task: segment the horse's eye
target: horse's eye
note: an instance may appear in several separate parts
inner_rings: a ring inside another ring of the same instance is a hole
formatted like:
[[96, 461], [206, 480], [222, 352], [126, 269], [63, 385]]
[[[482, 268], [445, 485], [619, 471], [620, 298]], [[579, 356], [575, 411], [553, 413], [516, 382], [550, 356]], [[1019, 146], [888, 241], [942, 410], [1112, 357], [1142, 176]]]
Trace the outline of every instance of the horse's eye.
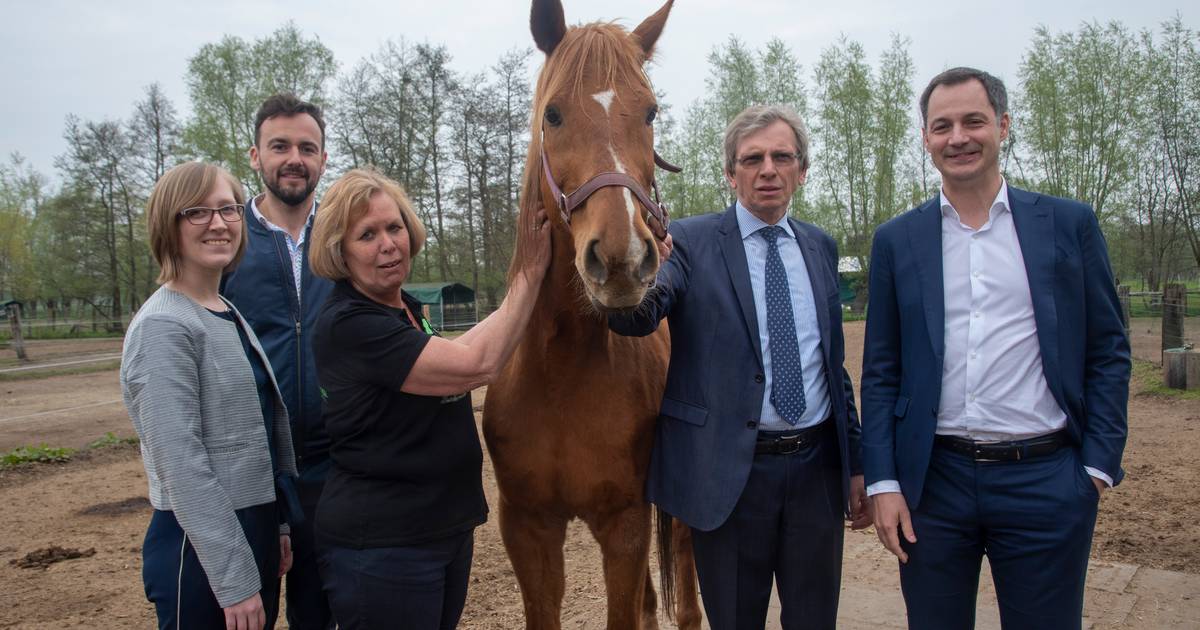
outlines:
[[646, 119], [646, 124], [652, 124], [655, 119], [658, 112], [658, 108], [657, 105], [653, 105], [648, 109]]
[[546, 122], [552, 127], [556, 127], [562, 124], [562, 118], [560, 113], [556, 107], [552, 106], [548, 106], [545, 111], [544, 117]]

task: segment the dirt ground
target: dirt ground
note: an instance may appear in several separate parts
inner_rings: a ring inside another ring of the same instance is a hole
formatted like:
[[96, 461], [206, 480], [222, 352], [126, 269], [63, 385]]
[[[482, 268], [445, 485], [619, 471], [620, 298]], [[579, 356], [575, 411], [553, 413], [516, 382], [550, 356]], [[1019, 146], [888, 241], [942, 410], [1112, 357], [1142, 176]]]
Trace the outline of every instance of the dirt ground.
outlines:
[[[0, 473], [0, 613], [0, 628], [101, 628], [150, 627], [154, 613], [142, 594], [140, 544], [149, 517], [145, 476], [135, 447], [119, 446], [81, 452], [69, 464], [28, 467]], [[1134, 381], [1130, 403], [1130, 439], [1125, 453], [1126, 481], [1102, 499], [1093, 550], [1093, 558], [1200, 574], [1200, 473], [1193, 454], [1200, 451], [1200, 401], [1144, 394], [1142, 383]], [[0, 383], [0, 453], [25, 444], [80, 447], [110, 431], [125, 437], [134, 434], [123, 408], [115, 371]], [[509, 629], [523, 626], [520, 595], [493, 518], [477, 531], [471, 589], [461, 627], [468, 629]], [[598, 549], [583, 526], [576, 522], [570, 529], [565, 550], [568, 579], [563, 615], [563, 628], [591, 628], [604, 617], [605, 599]], [[846, 324], [847, 365], [857, 386], [863, 334], [862, 322]], [[1158, 350], [1154, 329], [1134, 323], [1134, 356], [1153, 360]], [[499, 504], [493, 476], [485, 460], [485, 489], [491, 506]], [[843, 582], [851, 586], [872, 580], [848, 569]], [[91, 346], [57, 353], [59, 359], [93, 351]], [[848, 537], [874, 538], [869, 531], [847, 533]], [[26, 559], [45, 568], [22, 568], [17, 565]], [[11, 351], [0, 349], [0, 359], [11, 358]], [[48, 355], [59, 350], [49, 345], [41, 349]], [[474, 393], [477, 407], [485, 392]]]
[[120, 354], [122, 346], [122, 338], [86, 338], [73, 340], [32, 340], [24, 342], [28, 363], [19, 363], [14, 350], [10, 348], [7, 341], [0, 347], [0, 369], [30, 365], [45, 364], [71, 360], [95, 358], [101, 356]]

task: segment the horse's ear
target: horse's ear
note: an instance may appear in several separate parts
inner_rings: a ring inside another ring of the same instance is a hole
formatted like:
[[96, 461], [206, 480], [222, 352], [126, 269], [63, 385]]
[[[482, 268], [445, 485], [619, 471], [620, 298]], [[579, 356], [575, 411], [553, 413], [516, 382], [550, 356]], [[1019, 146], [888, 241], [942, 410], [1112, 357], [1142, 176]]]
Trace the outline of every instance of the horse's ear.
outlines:
[[656, 12], [641, 23], [633, 32], [644, 52], [645, 59], [649, 60], [652, 56], [654, 47], [663, 30], [674, 0], [668, 0], [665, 4]]
[[533, 0], [531, 10], [530, 20], [531, 32], [538, 47], [549, 56], [561, 41], [566, 32], [565, 18], [561, 0]]

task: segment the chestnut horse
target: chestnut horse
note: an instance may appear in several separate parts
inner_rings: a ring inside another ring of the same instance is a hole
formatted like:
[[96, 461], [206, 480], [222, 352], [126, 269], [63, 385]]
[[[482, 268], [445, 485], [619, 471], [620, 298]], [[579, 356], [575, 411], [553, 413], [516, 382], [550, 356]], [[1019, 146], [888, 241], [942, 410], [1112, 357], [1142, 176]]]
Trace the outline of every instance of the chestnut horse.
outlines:
[[[632, 339], [609, 332], [604, 314], [637, 306], [653, 283], [660, 262], [655, 237], [665, 235], [665, 213], [645, 192], [656, 189], [652, 123], [657, 110], [655, 97], [643, 69], [666, 22], [671, 0], [631, 33], [613, 24], [595, 23], [567, 29], [560, 0], [534, 0], [530, 23], [536, 44], [548, 55], [537, 82], [530, 143], [523, 179], [513, 270], [525, 256], [533, 213], [545, 206], [551, 217], [553, 258], [525, 336], [501, 376], [487, 389], [482, 426], [500, 490], [499, 520], [502, 537], [522, 591], [527, 628], [558, 629], [565, 586], [563, 547], [568, 521], [581, 518], [600, 544], [608, 599], [607, 628], [614, 630], [657, 628], [656, 599], [649, 572], [651, 509], [644, 496], [644, 486], [669, 358], [669, 338], [664, 325], [655, 335]], [[675, 544], [659, 550], [665, 608], [675, 598], [680, 628], [698, 628], [701, 622], [687, 527], [675, 526]], [[670, 540], [671, 522], [660, 520], [660, 540]], [[680, 595], [673, 598], [671, 573], [679, 574]]]

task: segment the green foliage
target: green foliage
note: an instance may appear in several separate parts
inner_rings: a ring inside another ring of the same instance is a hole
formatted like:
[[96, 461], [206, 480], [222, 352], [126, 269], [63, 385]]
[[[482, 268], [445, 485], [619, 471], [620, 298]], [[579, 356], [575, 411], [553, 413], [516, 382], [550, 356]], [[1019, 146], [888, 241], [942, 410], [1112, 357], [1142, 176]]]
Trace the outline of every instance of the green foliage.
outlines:
[[88, 444], [87, 449], [93, 449], [104, 448], [116, 446], [131, 445], [136, 445], [140, 443], [139, 437], [119, 437], [113, 432], [107, 432], [104, 436]]
[[37, 446], [26, 446], [18, 447], [7, 453], [0, 455], [0, 470], [33, 463], [64, 463], [70, 460], [76, 449], [61, 447], [50, 447], [44, 443]]
[[1052, 34], [1044, 27], [1038, 28], [1019, 69], [1022, 93], [1017, 117], [1026, 153], [1037, 175], [1036, 189], [1053, 195], [1086, 200], [1092, 204], [1099, 218], [1103, 220], [1110, 196], [1130, 178], [1130, 165], [1138, 156], [1134, 143], [1140, 94], [1145, 85], [1139, 76], [1138, 46], [1135, 37], [1119, 23], [1112, 22], [1105, 26], [1086, 22], [1077, 33]]
[[[330, 170], [321, 183], [326, 188], [342, 169], [373, 165], [404, 185], [430, 233], [425, 253], [414, 260], [411, 281], [459, 280], [475, 288], [485, 311], [503, 297], [529, 131], [531, 50], [515, 49], [474, 75], [454, 71], [447, 47], [434, 43], [389, 42], [339, 73], [334, 54], [315, 36], [288, 22], [267, 36], [251, 40], [229, 35], [203, 46], [190, 58], [185, 78], [191, 103], [184, 121], [156, 83], [148, 86], [124, 119], [88, 120], [71, 115], [64, 129], [69, 148], [55, 161], [61, 186], [55, 190], [17, 154], [0, 166], [0, 300], [14, 298], [43, 306], [88, 305], [78, 317], [129, 315], [154, 288], [157, 269], [147, 247], [143, 207], [153, 184], [167, 168], [185, 158], [224, 164], [252, 191], [259, 181], [248, 165], [255, 110], [265, 97], [287, 90], [326, 107]], [[1176, 15], [1156, 30], [1135, 33], [1118, 23], [1086, 23], [1070, 33], [1037, 29], [1025, 47], [1018, 81], [1009, 83], [1015, 124], [1003, 158], [1010, 183], [1093, 203], [1108, 241], [1114, 268], [1121, 278], [1157, 291], [1166, 280], [1195, 276], [1200, 258], [1200, 36]], [[660, 94], [655, 146], [663, 156], [685, 168], [682, 174], [659, 173], [658, 182], [674, 218], [722, 210], [735, 199], [724, 178], [722, 137], [728, 121], [749, 104], [780, 103], [792, 105], [809, 124], [813, 160], [807, 183], [795, 196], [791, 213], [833, 233], [843, 254], [866, 264], [872, 232], [880, 223], [936, 193], [938, 178], [914, 132], [914, 67], [907, 39], [895, 34], [878, 59], [869, 59], [859, 41], [838, 38], [806, 69], [785, 41], [745, 42], [734, 37], [714, 45], [707, 59], [706, 96], [675, 108]], [[37, 338], [70, 334], [38, 330]]]
[[205, 45], [190, 59], [186, 79], [192, 103], [193, 117], [186, 126], [182, 136], [186, 152], [196, 158], [221, 164], [228, 169], [251, 190], [256, 189], [257, 178], [249, 165], [247, 153], [254, 140], [254, 115], [264, 99], [278, 92], [290, 92], [305, 100], [324, 105], [326, 85], [335, 75], [337, 65], [332, 52], [317, 37], [307, 38], [291, 21], [266, 37], [252, 42], [228, 34], [218, 42]]
[[875, 227], [911, 206], [911, 201], [905, 187], [915, 170], [904, 148], [913, 142], [911, 109], [914, 66], [908, 51], [909, 41], [893, 35], [891, 47], [882, 54], [877, 71], [871, 68], [860, 43], [843, 38], [839, 43], [824, 50], [814, 72], [820, 104], [814, 126], [814, 136], [820, 141], [813, 168], [814, 184], [821, 193], [821, 205], [833, 221], [828, 226], [842, 244], [842, 255], [857, 257], [864, 267]]
[[33, 223], [44, 197], [46, 184], [45, 178], [30, 167], [19, 153], [13, 153], [6, 164], [0, 164], [0, 301], [12, 298], [27, 300], [33, 298], [37, 291], [37, 273], [28, 244]]
[[[682, 124], [671, 124], [669, 132], [660, 136], [660, 153], [683, 168], [683, 173], [663, 176], [663, 193], [671, 207], [673, 216], [679, 217], [718, 211], [733, 202], [734, 197], [724, 178], [724, 152], [722, 144], [725, 127], [737, 114], [751, 105], [770, 104], [789, 105], [805, 118], [808, 108], [802, 68], [791, 49], [781, 39], [773, 38], [760, 51], [753, 50], [733, 35], [724, 46], [716, 46], [709, 55], [709, 75], [706, 79], [706, 96], [689, 106]], [[794, 199], [794, 209], [803, 208], [803, 189], [799, 189]]]

